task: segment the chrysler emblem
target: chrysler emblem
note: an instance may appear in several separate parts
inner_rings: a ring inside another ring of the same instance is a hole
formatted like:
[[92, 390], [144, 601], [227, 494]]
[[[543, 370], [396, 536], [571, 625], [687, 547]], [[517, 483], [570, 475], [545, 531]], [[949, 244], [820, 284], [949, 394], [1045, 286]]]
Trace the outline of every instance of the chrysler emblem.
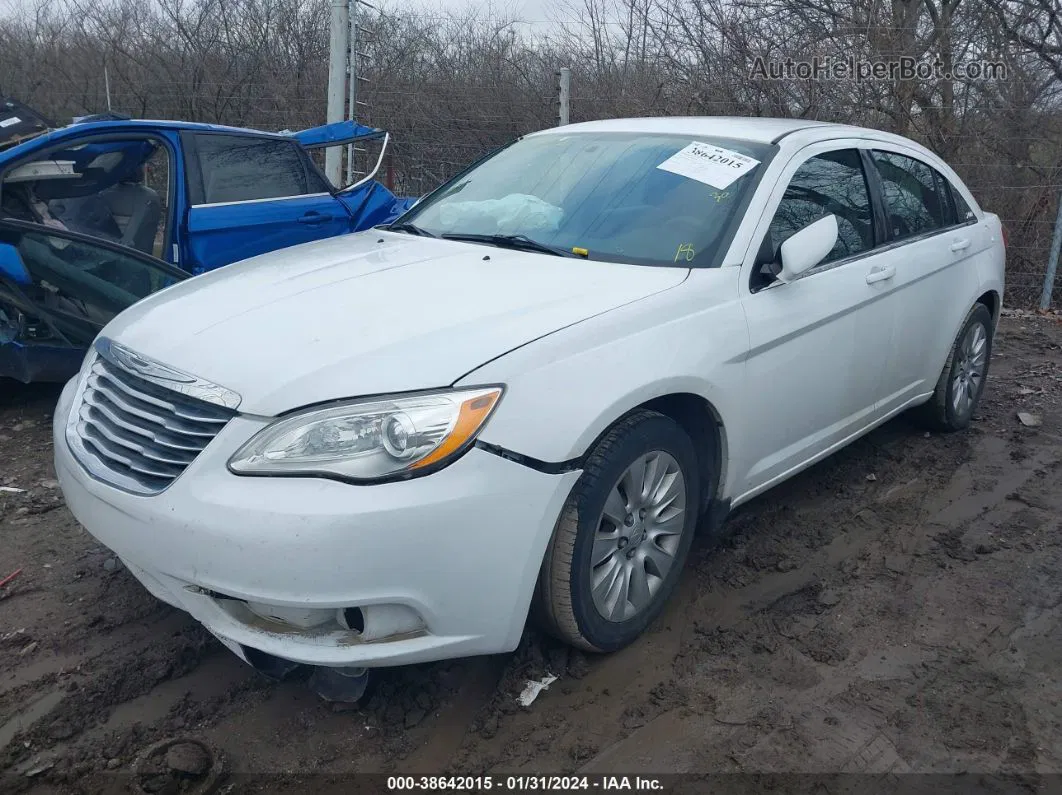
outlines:
[[196, 378], [151, 360], [112, 341], [110, 347], [110, 354], [121, 366], [130, 371], [149, 378], [182, 383], [195, 383]]

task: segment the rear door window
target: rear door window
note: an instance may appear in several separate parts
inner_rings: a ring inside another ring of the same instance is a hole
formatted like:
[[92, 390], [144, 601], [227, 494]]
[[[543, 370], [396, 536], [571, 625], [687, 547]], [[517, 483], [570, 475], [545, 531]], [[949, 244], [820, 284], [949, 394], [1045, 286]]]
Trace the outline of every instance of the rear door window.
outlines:
[[933, 173], [936, 179], [936, 189], [943, 202], [945, 215], [945, 226], [965, 225], [976, 221], [976, 217], [965, 200], [955, 186], [942, 174], [934, 168]]
[[881, 179], [884, 196], [888, 231], [891, 239], [900, 240], [930, 233], [951, 225], [949, 209], [946, 194], [940, 190], [935, 171], [928, 165], [914, 158], [890, 152], [873, 150], [872, 157]]
[[308, 195], [328, 192], [328, 187], [318, 172], [311, 168], [306, 155], [295, 142], [235, 135], [197, 134], [195, 138], [201, 181], [201, 199], [198, 203], [208, 204], [275, 199]]

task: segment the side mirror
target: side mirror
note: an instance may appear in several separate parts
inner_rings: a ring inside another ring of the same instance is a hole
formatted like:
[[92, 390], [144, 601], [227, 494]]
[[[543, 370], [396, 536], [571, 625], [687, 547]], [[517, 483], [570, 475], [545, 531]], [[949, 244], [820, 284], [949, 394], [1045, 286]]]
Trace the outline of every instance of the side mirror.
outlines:
[[0, 276], [6, 277], [19, 284], [27, 285], [32, 284], [32, 279], [17, 248], [13, 245], [6, 243], [0, 243]]
[[790, 282], [822, 261], [834, 247], [838, 238], [838, 229], [836, 215], [830, 214], [808, 225], [784, 241], [781, 246], [781, 270], [777, 276], [778, 280], [784, 283]]

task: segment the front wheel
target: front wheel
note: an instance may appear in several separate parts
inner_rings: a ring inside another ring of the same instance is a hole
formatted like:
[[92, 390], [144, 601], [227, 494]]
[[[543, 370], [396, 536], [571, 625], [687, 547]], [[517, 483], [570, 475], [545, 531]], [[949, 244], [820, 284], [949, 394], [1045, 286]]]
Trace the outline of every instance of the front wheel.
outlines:
[[639, 411], [616, 424], [596, 446], [560, 515], [544, 560], [535, 597], [537, 618], [548, 632], [571, 644], [592, 651], [610, 652], [633, 642], [660, 613], [678, 581], [694, 535], [700, 501], [700, 476], [695, 449], [688, 435], [676, 422], [656, 412]]
[[931, 429], [941, 431], [954, 431], [966, 428], [973, 417], [983, 392], [991, 358], [993, 322], [991, 312], [982, 304], [976, 304], [970, 311], [954, 342], [933, 394], [929, 401], [915, 410], [915, 416]]

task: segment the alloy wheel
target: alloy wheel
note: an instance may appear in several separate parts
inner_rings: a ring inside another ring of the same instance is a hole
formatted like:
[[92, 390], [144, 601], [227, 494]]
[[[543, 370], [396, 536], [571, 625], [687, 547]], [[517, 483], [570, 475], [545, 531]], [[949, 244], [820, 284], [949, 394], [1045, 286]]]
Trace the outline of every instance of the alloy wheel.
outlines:
[[620, 622], [631, 619], [649, 608], [674, 563], [686, 518], [687, 503], [686, 484], [681, 468], [675, 458], [663, 451], [652, 451], [639, 457], [627, 468], [610, 491], [597, 524], [590, 561], [593, 602], [600, 615], [609, 621]]
[[972, 410], [984, 378], [987, 362], [988, 339], [985, 327], [980, 323], [976, 323], [967, 330], [960, 343], [951, 386], [951, 394], [952, 408], [956, 415], [965, 417]]

